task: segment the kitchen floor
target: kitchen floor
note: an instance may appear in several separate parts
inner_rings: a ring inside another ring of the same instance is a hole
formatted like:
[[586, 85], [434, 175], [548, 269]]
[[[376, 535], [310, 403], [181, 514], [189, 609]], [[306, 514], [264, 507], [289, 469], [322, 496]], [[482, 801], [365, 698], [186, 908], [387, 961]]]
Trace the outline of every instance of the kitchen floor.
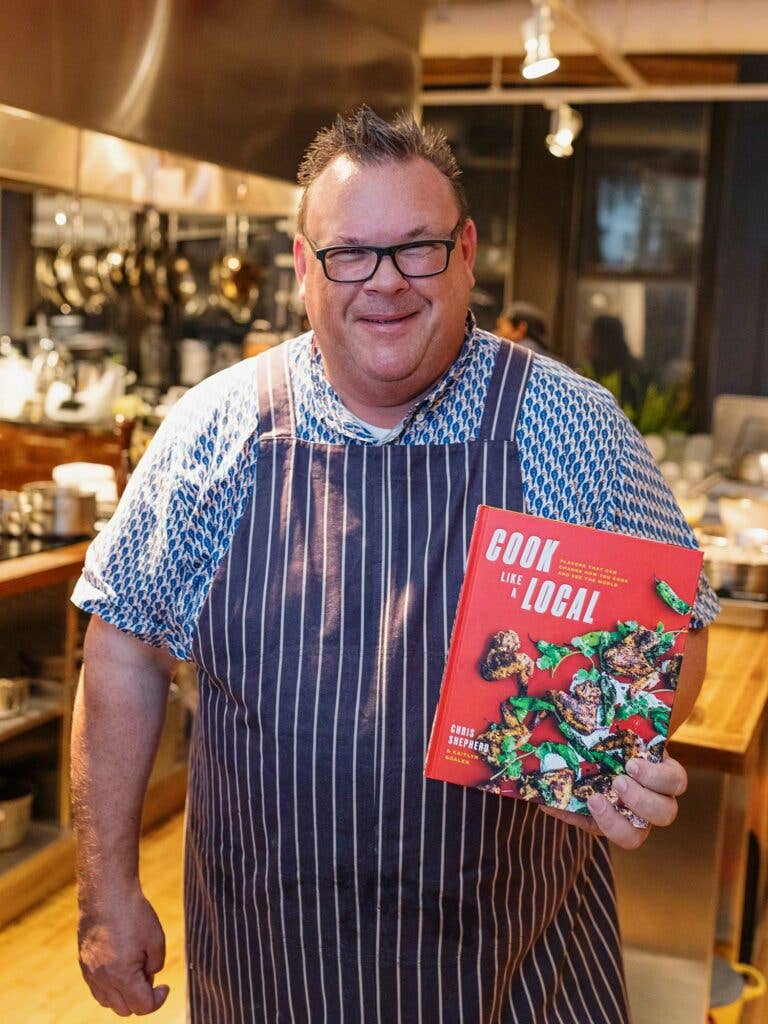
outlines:
[[[0, 932], [0, 1016], [5, 1024], [113, 1024], [120, 1018], [94, 1001], [81, 976], [76, 955], [76, 907], [74, 886], [70, 885]], [[185, 984], [181, 890], [181, 867], [183, 818], [178, 814], [143, 838], [141, 869], [146, 895], [155, 907], [165, 929], [167, 949], [166, 967], [157, 980], [171, 986], [166, 1004], [150, 1018], [158, 1024], [185, 1024]]]
[[[3, 1024], [113, 1024], [119, 1018], [95, 1003], [80, 975], [75, 948], [76, 914], [74, 886], [70, 885], [0, 933], [0, 1004]], [[164, 1007], [150, 1018], [158, 1024], [185, 1024], [185, 1015], [181, 869], [183, 816], [177, 815], [147, 835], [142, 842], [142, 875], [147, 896], [157, 911], [165, 929], [167, 946], [166, 967], [157, 980], [170, 985], [170, 993]], [[768, 921], [764, 921], [758, 943], [758, 964], [768, 974]], [[760, 1001], [746, 1008], [740, 1024], [757, 1024], [764, 1019], [765, 1003]]]

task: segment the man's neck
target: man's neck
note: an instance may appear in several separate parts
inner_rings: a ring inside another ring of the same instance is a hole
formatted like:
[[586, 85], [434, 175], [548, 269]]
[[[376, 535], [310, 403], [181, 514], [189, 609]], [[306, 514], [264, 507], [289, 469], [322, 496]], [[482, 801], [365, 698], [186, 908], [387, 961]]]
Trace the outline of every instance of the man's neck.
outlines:
[[428, 388], [405, 403], [391, 406], [369, 405], [343, 392], [336, 388], [343, 405], [355, 416], [364, 423], [383, 428], [392, 428], [401, 422], [421, 399], [434, 388], [434, 381]]

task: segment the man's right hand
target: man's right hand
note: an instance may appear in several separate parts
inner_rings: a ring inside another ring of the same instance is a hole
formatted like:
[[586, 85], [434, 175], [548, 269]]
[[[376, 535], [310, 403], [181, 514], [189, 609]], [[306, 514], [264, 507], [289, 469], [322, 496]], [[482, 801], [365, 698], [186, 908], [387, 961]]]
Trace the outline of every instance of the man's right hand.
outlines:
[[96, 913], [81, 905], [78, 933], [79, 961], [83, 975], [97, 1001], [120, 1016], [147, 1015], [160, 1008], [166, 1000], [169, 990], [167, 985], [153, 986], [154, 977], [163, 967], [165, 956], [165, 937], [156, 912], [138, 889], [127, 898], [115, 899], [108, 908], [103, 907]]

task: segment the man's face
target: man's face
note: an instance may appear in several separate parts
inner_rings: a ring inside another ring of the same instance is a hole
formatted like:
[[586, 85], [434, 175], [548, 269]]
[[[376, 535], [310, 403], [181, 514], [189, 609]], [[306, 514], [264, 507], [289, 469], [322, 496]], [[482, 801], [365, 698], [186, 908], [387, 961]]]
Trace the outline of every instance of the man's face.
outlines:
[[[387, 256], [381, 262], [373, 278], [363, 283], [335, 283], [326, 279], [321, 264], [301, 235], [294, 241], [294, 259], [301, 292], [330, 379], [349, 408], [364, 417], [379, 409], [389, 409], [398, 419], [412, 400], [424, 392], [450, 365], [462, 345], [476, 246], [475, 224], [466, 221], [444, 273], [430, 278], [404, 278]], [[448, 238], [459, 218], [457, 203], [448, 180], [429, 162], [421, 158], [375, 165], [357, 165], [346, 157], [338, 157], [312, 184], [308, 198], [306, 235], [318, 249], [333, 245], [392, 245], [411, 240]]]

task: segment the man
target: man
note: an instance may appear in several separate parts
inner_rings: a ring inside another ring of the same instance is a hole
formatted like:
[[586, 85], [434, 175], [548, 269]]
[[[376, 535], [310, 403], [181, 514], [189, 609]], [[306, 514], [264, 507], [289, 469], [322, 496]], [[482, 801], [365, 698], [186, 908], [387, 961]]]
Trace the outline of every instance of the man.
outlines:
[[[182, 398], [144, 456], [112, 521], [92, 547], [74, 600], [93, 613], [73, 732], [73, 780], [79, 840], [80, 946], [84, 974], [97, 1000], [123, 1014], [153, 1012], [167, 995], [153, 980], [163, 963], [162, 928], [140, 889], [137, 852], [141, 803], [160, 729], [173, 659], [192, 658], [199, 669], [200, 705], [193, 732], [185, 852], [185, 896], [190, 1015], [193, 1022], [409, 1022], [497, 1021], [624, 1022], [627, 1018], [606, 839], [634, 848], [647, 836], [599, 796], [590, 801], [592, 820], [423, 779], [423, 765], [475, 510], [480, 501], [692, 545], [693, 540], [641, 441], [603, 390], [550, 360], [536, 358], [476, 329], [467, 309], [477, 240], [454, 159], [443, 138], [402, 117], [390, 126], [365, 107], [320, 133], [306, 154], [298, 179], [305, 188], [294, 249], [297, 273], [313, 332], [211, 378]], [[680, 764], [635, 762], [619, 793], [626, 806], [656, 826], [670, 824], [686, 780]], [[705, 639], [692, 635], [678, 700], [678, 719], [691, 709], [703, 672]], [[717, 604], [703, 581], [694, 616], [697, 628], [711, 620]]]
[[546, 340], [549, 333], [546, 314], [536, 306], [528, 302], [517, 301], [506, 306], [502, 311], [497, 319], [496, 326], [496, 334], [501, 337], [514, 342], [529, 349], [537, 354], [548, 354], [549, 351]]

